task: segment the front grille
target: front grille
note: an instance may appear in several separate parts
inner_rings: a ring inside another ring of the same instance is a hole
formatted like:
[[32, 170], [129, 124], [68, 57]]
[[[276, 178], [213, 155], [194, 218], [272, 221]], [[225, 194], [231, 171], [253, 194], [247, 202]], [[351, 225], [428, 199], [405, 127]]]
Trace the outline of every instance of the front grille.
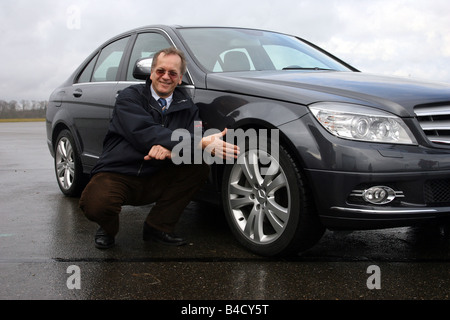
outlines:
[[428, 205], [450, 205], [450, 179], [444, 180], [429, 180], [425, 182], [424, 189], [425, 203]]
[[429, 140], [434, 143], [447, 145], [450, 146], [450, 104], [445, 105], [421, 106], [416, 106], [414, 110], [421, 127]]

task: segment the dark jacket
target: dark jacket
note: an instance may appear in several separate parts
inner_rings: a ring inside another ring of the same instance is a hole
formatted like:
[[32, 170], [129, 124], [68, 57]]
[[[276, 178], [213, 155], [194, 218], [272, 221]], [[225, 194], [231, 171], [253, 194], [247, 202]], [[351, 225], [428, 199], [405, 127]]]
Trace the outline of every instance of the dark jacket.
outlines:
[[103, 151], [97, 163], [90, 174], [94, 175], [99, 172], [112, 172], [138, 176], [150, 175], [163, 166], [170, 164], [171, 160], [153, 160], [147, 161], [143, 159], [148, 153], [153, 145], [160, 145], [170, 150], [181, 141], [171, 141], [172, 131], [182, 128], [190, 131], [193, 144], [194, 126], [194, 121], [200, 121], [198, 109], [190, 98], [177, 88], [173, 94], [173, 100], [167, 112], [163, 115], [157, 101], [152, 97], [150, 88], [152, 80], [147, 80], [146, 84], [133, 85], [125, 89], [118, 95], [107, 135], [103, 143]]

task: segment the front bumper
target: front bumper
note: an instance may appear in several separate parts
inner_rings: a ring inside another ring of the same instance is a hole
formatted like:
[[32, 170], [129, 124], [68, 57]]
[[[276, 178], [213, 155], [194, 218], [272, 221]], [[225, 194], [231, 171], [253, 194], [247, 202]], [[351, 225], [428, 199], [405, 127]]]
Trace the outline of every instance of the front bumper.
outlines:
[[[311, 189], [318, 213], [324, 225], [330, 229], [373, 229], [411, 225], [426, 220], [450, 216], [450, 148], [431, 148], [422, 146], [379, 144], [361, 142], [337, 138], [326, 131], [311, 117], [307, 116], [284, 125], [280, 128], [285, 136], [293, 143], [292, 148], [305, 174], [307, 184]], [[391, 203], [380, 205], [369, 203], [357, 194], [374, 186], [387, 186], [403, 197], [396, 197]]]
[[[324, 225], [330, 229], [373, 229], [404, 226], [411, 225], [433, 219], [450, 217], [450, 172], [417, 172], [406, 174], [390, 174], [350, 173], [309, 170], [307, 175], [314, 183], [314, 193], [318, 213]], [[355, 196], [355, 189], [359, 190], [380, 185], [388, 186], [404, 196], [395, 199], [387, 205], [374, 205], [366, 202], [359, 196]], [[319, 183], [326, 180], [326, 184]]]

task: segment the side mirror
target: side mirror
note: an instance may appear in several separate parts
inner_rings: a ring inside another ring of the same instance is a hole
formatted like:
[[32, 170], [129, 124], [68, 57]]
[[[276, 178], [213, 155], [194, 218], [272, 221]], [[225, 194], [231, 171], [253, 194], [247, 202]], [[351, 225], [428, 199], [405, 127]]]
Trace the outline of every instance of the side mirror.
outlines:
[[133, 77], [137, 79], [144, 80], [146, 80], [150, 75], [151, 71], [151, 67], [153, 59], [154, 58], [144, 58], [137, 60], [133, 70]]

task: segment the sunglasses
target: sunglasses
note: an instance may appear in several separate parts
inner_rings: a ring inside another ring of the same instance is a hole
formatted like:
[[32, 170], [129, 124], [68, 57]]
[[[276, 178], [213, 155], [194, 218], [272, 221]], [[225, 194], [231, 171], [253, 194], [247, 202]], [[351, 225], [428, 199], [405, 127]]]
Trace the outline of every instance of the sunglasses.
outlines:
[[168, 74], [171, 78], [176, 78], [178, 77], [178, 73], [175, 71], [167, 71], [164, 69], [156, 69], [155, 72], [158, 76], [164, 76], [167, 72]]

